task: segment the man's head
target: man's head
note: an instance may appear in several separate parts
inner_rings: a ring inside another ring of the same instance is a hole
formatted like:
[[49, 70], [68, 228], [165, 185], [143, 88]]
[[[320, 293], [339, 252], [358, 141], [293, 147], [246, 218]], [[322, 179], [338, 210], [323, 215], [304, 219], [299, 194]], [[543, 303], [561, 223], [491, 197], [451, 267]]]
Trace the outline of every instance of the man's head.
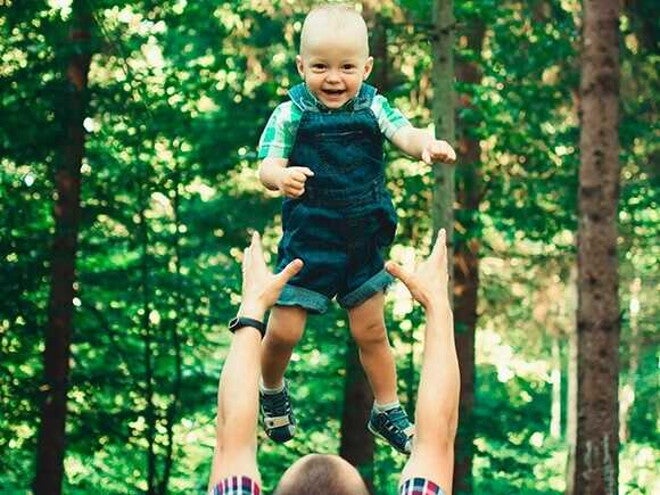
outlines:
[[273, 495], [308, 495], [316, 493], [321, 493], [325, 495], [368, 495], [369, 493], [364, 482], [356, 469], [341, 457], [334, 455], [310, 454], [296, 461], [283, 475]]
[[361, 15], [349, 6], [338, 4], [328, 4], [313, 9], [307, 16], [303, 25], [300, 44], [300, 52], [296, 59], [298, 70], [312, 93], [327, 107], [333, 109], [339, 108], [356, 95], [363, 81], [368, 77], [373, 65], [373, 59], [369, 56], [367, 27]]

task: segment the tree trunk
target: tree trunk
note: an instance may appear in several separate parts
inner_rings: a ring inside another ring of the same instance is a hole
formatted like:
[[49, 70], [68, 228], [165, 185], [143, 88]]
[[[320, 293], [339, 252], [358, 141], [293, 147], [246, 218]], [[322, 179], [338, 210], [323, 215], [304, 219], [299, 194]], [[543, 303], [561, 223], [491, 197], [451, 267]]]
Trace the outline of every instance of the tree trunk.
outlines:
[[148, 248], [149, 238], [146, 211], [149, 199], [144, 181], [139, 184], [139, 192], [138, 199], [140, 207], [139, 218], [139, 242], [142, 249], [140, 267], [142, 305], [141, 323], [144, 348], [143, 353], [145, 373], [144, 379], [145, 383], [144, 394], [145, 404], [144, 413], [146, 425], [145, 433], [147, 444], [147, 495], [156, 495], [157, 483], [156, 463], [157, 459], [156, 444], [157, 411], [154, 402], [154, 383], [153, 338], [151, 331], [150, 313], [151, 305], [151, 293], [149, 275], [149, 253]]
[[345, 459], [359, 470], [369, 489], [370, 493], [374, 493], [373, 482], [374, 437], [366, 428], [373, 401], [373, 395], [362, 369], [359, 359], [357, 345], [353, 339], [349, 338], [347, 343], [346, 366], [346, 374], [344, 394], [344, 404], [341, 425], [341, 431], [340, 456]]
[[[181, 391], [183, 380], [183, 371], [182, 340], [179, 330], [179, 322], [181, 318], [180, 312], [177, 318], [169, 319], [168, 323], [171, 343], [174, 356], [173, 383], [166, 415], [166, 433], [167, 443], [165, 448], [162, 475], [158, 488], [158, 495], [166, 495], [174, 461], [174, 429], [181, 404]], [[180, 175], [177, 168], [174, 177], [173, 213], [174, 217], [173, 261], [177, 282], [177, 287], [175, 296], [177, 312], [182, 311], [186, 303], [182, 290], [183, 284], [181, 244], [180, 199], [179, 187], [181, 182]]]
[[[453, 0], [436, 0], [434, 5], [433, 18], [432, 49], [433, 53], [432, 84], [434, 92], [432, 109], [436, 136], [440, 139], [448, 141], [451, 145], [455, 145], [455, 135], [454, 66], [454, 54], [453, 56], [455, 23], [453, 11]], [[449, 267], [453, 264], [454, 190], [454, 167], [438, 165], [433, 166], [434, 183], [432, 213], [434, 232], [445, 227], [447, 235], [447, 250]]]
[[[480, 147], [478, 139], [469, 131], [472, 123], [459, 120], [460, 136], [458, 143], [458, 158], [461, 168], [457, 173], [457, 197], [458, 209], [456, 217], [457, 233], [455, 237], [454, 270], [454, 312], [456, 331], [455, 336], [460, 369], [461, 383], [459, 410], [459, 427], [455, 452], [454, 489], [455, 493], [473, 493], [472, 473], [474, 430], [473, 414], [475, 391], [475, 335], [479, 280], [479, 262], [478, 253], [480, 242], [478, 235], [478, 211], [481, 192], [480, 169]], [[469, 85], [478, 85], [481, 80], [481, 70], [476, 62], [459, 61], [456, 72], [458, 80]], [[473, 20], [467, 27], [467, 48], [473, 53], [480, 54], [485, 32], [483, 24]], [[471, 107], [473, 103], [469, 94], [460, 94], [459, 101], [461, 107]]]
[[562, 413], [561, 402], [562, 393], [561, 386], [561, 349], [558, 335], [551, 335], [552, 340], [551, 355], [551, 388], [552, 392], [551, 401], [551, 405], [550, 437], [554, 439], [560, 439], [561, 435], [561, 411]]
[[619, 185], [619, 160], [618, 117], [620, 72], [619, 59], [619, 32], [618, 28], [620, 4], [618, 0], [585, 0], [584, 4], [583, 21], [580, 96], [581, 111], [578, 236], [578, 414], [574, 483], [575, 494], [612, 495], [617, 494], [618, 462], [618, 402], [619, 340], [620, 330], [618, 288], [618, 267], [616, 247], [617, 231], [616, 220]]
[[567, 300], [567, 309], [572, 311], [574, 316], [571, 327], [567, 329], [568, 337], [567, 363], [566, 418], [565, 435], [568, 445], [568, 451], [566, 469], [566, 485], [567, 483], [566, 495], [574, 495], [575, 491], [574, 482], [576, 445], [577, 435], [577, 381], [578, 370], [577, 357], [578, 353], [577, 332], [577, 268], [573, 266], [570, 273], [570, 279], [567, 288], [568, 295]]
[[635, 277], [630, 285], [630, 302], [629, 306], [630, 322], [630, 342], [628, 346], [628, 368], [625, 380], [621, 388], [620, 397], [620, 421], [619, 436], [620, 442], [624, 443], [628, 441], [630, 437], [629, 423], [631, 410], [634, 403], [635, 395], [635, 381], [639, 365], [640, 345], [638, 316], [640, 309], [640, 304], [639, 295], [641, 291], [641, 278]]
[[[453, 54], [455, 23], [453, 11], [453, 0], [435, 0], [433, 11], [432, 53], [433, 57], [432, 77], [433, 97], [432, 110], [436, 137], [455, 145], [455, 139], [454, 58]], [[435, 164], [432, 169], [434, 179], [432, 209], [431, 213], [434, 235], [441, 228], [446, 229], [448, 266], [454, 266], [454, 250], [453, 246], [455, 182], [454, 167], [440, 164]], [[463, 372], [463, 367], [473, 361], [474, 344], [465, 341], [465, 337], [473, 339], [473, 334], [460, 331], [456, 333], [458, 359], [461, 370], [461, 394], [466, 383], [465, 381], [474, 379]], [[456, 450], [456, 469], [465, 460], [464, 456], [471, 451], [471, 443], [466, 449], [463, 445], [463, 440], [471, 427], [471, 421], [465, 421], [466, 416], [459, 416], [459, 438]], [[450, 270], [449, 295], [453, 303], [454, 270]], [[471, 407], [471, 397], [461, 395], [461, 405]], [[460, 484], [455, 483], [455, 492], [460, 493], [465, 474], [462, 469]], [[456, 328], [465, 329], [457, 323]]]
[[41, 409], [41, 419], [37, 448], [36, 473], [33, 486], [35, 494], [59, 495], [62, 491], [63, 467], [65, 447], [65, 424], [67, 412], [67, 395], [70, 366], [70, 345], [73, 332], [73, 308], [76, 252], [80, 218], [81, 165], [84, 154], [85, 135], [83, 125], [87, 103], [87, 83], [91, 54], [89, 48], [91, 17], [84, 1], [80, 0], [72, 3], [72, 26], [69, 36], [70, 56], [66, 73], [68, 83], [61, 102], [61, 114], [63, 118], [63, 148], [55, 174], [55, 183], [57, 199], [54, 209], [55, 229], [51, 266], [51, 285], [49, 299], [48, 324], [45, 335], [43, 401]]

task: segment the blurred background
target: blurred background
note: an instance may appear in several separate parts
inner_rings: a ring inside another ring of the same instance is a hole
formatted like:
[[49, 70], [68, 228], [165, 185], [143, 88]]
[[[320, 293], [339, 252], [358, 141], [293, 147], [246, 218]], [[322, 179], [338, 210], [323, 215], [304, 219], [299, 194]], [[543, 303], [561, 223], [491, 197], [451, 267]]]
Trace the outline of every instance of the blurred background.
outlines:
[[[212, 455], [217, 381], [230, 338], [226, 323], [236, 312], [240, 287], [240, 257], [250, 229], [262, 231], [271, 265], [281, 230], [278, 198], [264, 190], [257, 178], [256, 143], [270, 113], [299, 79], [294, 62], [302, 19], [314, 2], [299, 0], [126, 0], [0, 0], [0, 492], [4, 494], [28, 494], [49, 441], [64, 455], [63, 494], [203, 493]], [[579, 104], [581, 3], [576, 0], [456, 1], [453, 27], [455, 108], [443, 109], [432, 68], [438, 50], [433, 2], [420, 0], [366, 0], [355, 3], [369, 23], [375, 68], [370, 81], [419, 127], [433, 126], [440, 114], [455, 118], [455, 136], [448, 136], [461, 154], [455, 170], [454, 235], [457, 330], [462, 363], [475, 371], [465, 374], [457, 474], [466, 494], [558, 494], [567, 492], [570, 444], [576, 427], [576, 352]], [[620, 335], [619, 412], [619, 494], [659, 494], [658, 349], [658, 75], [659, 4], [653, 0], [624, 0], [621, 9], [620, 173], [618, 215]], [[300, 426], [293, 442], [281, 447], [260, 434], [260, 464], [267, 493], [291, 460], [313, 451], [340, 453], [357, 464], [377, 495], [394, 494], [405, 458], [365, 434], [363, 418], [371, 402], [342, 310], [311, 318], [287, 373]], [[388, 148], [388, 182], [400, 219], [391, 257], [408, 264], [430, 244], [433, 231], [433, 170]], [[398, 365], [400, 398], [412, 414], [421, 357], [422, 315], [400, 286], [388, 292], [387, 322]], [[49, 429], [59, 413], [47, 410], [58, 390], [66, 395], [65, 440]]]

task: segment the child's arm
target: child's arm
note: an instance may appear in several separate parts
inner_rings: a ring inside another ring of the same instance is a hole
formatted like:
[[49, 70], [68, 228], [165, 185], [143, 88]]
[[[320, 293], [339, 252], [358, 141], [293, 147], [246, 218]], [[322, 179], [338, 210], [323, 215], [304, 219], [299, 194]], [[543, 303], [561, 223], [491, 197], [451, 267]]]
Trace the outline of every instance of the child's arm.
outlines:
[[456, 159], [456, 154], [454, 150], [446, 141], [436, 140], [429, 130], [416, 128], [412, 126], [408, 125], [399, 129], [393, 136], [391, 142], [404, 152], [416, 158], [421, 159], [428, 164], [435, 162], [453, 163]]
[[309, 168], [297, 166], [287, 167], [288, 159], [284, 158], [267, 157], [262, 160], [259, 170], [259, 177], [263, 185], [270, 190], [280, 191], [286, 196], [292, 198], [296, 198], [302, 195], [305, 191], [305, 183], [308, 177], [315, 175]]

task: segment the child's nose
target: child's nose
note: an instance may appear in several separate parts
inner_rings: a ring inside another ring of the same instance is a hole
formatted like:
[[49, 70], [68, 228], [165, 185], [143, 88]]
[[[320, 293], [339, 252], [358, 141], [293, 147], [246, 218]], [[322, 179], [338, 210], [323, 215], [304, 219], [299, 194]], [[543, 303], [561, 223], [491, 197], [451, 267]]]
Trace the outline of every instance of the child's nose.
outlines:
[[337, 81], [337, 83], [340, 79], [339, 75], [339, 71], [335, 70], [330, 70], [327, 75], [326, 79], [332, 82]]

